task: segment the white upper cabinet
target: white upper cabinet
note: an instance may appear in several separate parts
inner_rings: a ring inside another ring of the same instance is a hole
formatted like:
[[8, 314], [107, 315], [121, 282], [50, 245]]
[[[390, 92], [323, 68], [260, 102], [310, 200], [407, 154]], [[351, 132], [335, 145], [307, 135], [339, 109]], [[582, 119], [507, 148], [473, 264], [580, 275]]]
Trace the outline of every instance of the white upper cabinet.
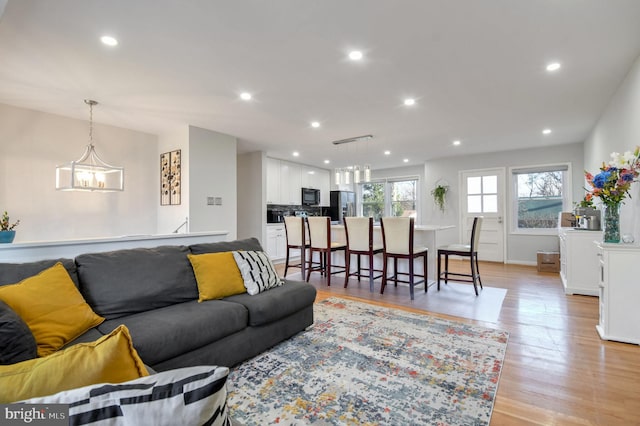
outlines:
[[276, 159], [267, 158], [266, 175], [266, 194], [267, 204], [280, 204], [280, 161]]
[[267, 204], [274, 204], [297, 205], [301, 205], [301, 188], [309, 188], [320, 189], [321, 193], [321, 205], [325, 206], [329, 206], [330, 176], [330, 171], [313, 167], [271, 158], [267, 158]]

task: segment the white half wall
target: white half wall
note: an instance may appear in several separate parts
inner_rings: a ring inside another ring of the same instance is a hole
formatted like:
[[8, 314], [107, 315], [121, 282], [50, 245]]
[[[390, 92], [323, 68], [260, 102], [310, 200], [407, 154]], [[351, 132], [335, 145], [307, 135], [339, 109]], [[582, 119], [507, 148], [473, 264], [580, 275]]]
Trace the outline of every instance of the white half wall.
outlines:
[[152, 234], [156, 232], [156, 193], [149, 188], [157, 188], [158, 149], [156, 136], [131, 130], [94, 123], [94, 143], [99, 154], [106, 162], [125, 167], [125, 191], [112, 193], [80, 192], [64, 192], [55, 190], [55, 165], [78, 159], [82, 154], [88, 142], [88, 122], [46, 113], [0, 104], [0, 211], [7, 210], [13, 219], [20, 219], [15, 242], [45, 241], [138, 234]]

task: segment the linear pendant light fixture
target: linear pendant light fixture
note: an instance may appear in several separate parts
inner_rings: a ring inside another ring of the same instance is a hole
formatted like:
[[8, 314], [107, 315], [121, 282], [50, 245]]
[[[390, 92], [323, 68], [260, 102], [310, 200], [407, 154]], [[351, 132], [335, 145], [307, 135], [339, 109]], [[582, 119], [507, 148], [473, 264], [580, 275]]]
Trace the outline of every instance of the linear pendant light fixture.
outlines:
[[73, 191], [88, 191], [105, 192], [124, 191], [124, 168], [110, 165], [103, 161], [96, 152], [93, 142], [93, 107], [99, 103], [93, 100], [83, 100], [89, 107], [90, 111], [89, 118], [89, 142], [83, 154], [78, 160], [56, 166], [56, 190]]
[[[371, 178], [371, 169], [369, 164], [365, 164], [362, 168], [358, 165], [354, 165], [350, 167], [342, 169], [338, 168], [334, 170], [335, 176], [335, 181], [337, 185], [341, 185], [342, 180], [344, 184], [349, 185], [351, 172], [353, 172], [353, 180], [356, 185], [362, 181], [361, 176], [363, 173], [364, 177], [364, 182], [370, 182]], [[339, 145], [361, 141], [365, 141], [373, 138], [373, 135], [369, 134], [350, 138], [333, 141], [332, 144]]]

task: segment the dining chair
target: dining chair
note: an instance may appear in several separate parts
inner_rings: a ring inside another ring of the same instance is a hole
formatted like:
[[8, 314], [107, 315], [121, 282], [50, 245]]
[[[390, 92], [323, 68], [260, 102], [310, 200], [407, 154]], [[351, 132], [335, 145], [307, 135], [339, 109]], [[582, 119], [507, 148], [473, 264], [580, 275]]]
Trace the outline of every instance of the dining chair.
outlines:
[[[374, 269], [374, 255], [384, 252], [382, 244], [374, 244], [373, 233], [373, 218], [369, 217], [345, 217], [344, 222], [346, 241], [347, 241], [345, 259], [345, 278], [344, 287], [347, 288], [348, 284], [348, 280], [350, 276], [357, 276], [358, 281], [361, 281], [362, 271], [368, 272], [370, 291], [373, 292], [374, 288], [374, 280], [382, 276], [382, 270], [378, 270]], [[357, 268], [355, 272], [351, 272], [350, 264], [352, 254], [357, 256]], [[368, 262], [368, 267], [363, 268], [361, 264], [361, 257], [366, 255]], [[376, 277], [375, 272], [381, 272]]]
[[[408, 283], [410, 288], [410, 294], [411, 300], [414, 300], [414, 286], [421, 283], [424, 283], [425, 294], [428, 290], [427, 269], [427, 262], [428, 248], [420, 246], [414, 246], [414, 218], [410, 217], [382, 217], [381, 224], [383, 239], [383, 270], [381, 294], [383, 294], [388, 281], [394, 281], [396, 288], [398, 282]], [[408, 260], [408, 272], [398, 272], [398, 259], [404, 259]], [[415, 271], [414, 259], [423, 258], [423, 273], [418, 275]], [[394, 267], [393, 275], [388, 275], [388, 260], [393, 259]], [[408, 277], [402, 280], [401, 277]], [[416, 281], [416, 277], [421, 279]]]
[[[438, 292], [440, 289], [440, 282], [442, 276], [446, 285], [450, 276], [465, 277], [461, 279], [456, 279], [456, 281], [467, 282], [472, 282], [473, 284], [476, 296], [478, 295], [478, 283], [482, 290], [482, 284], [478, 266], [478, 253], [479, 239], [483, 217], [474, 217], [473, 222], [471, 236], [469, 244], [454, 244], [438, 248], [437, 284]], [[449, 255], [465, 257], [469, 257], [471, 274], [449, 272]], [[444, 256], [445, 262], [444, 269], [441, 273], [441, 256]]]
[[[306, 269], [308, 262], [306, 258], [306, 252], [310, 245], [307, 241], [307, 233], [305, 221], [304, 217], [286, 216], [284, 218], [286, 241], [286, 255], [284, 276], [286, 277], [289, 267], [300, 269], [301, 276], [304, 278], [306, 273]], [[291, 252], [293, 250], [300, 250], [300, 263], [290, 264]]]
[[[308, 282], [312, 272], [319, 272], [327, 277], [327, 285], [330, 286], [331, 280], [331, 275], [345, 271], [345, 266], [341, 265], [332, 265], [332, 253], [346, 250], [346, 244], [339, 242], [331, 242], [331, 218], [326, 216], [307, 217], [309, 229], [310, 243], [310, 256], [307, 271], [306, 281]], [[314, 262], [313, 257], [314, 253], [318, 253], [320, 258], [319, 262]]]

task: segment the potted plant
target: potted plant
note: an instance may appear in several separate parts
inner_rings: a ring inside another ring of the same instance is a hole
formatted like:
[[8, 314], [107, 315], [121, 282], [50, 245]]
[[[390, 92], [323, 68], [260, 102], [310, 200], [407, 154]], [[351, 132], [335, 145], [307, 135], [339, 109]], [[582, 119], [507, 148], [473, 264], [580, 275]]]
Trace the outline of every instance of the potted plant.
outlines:
[[449, 185], [439, 184], [431, 191], [431, 194], [437, 207], [443, 212], [445, 211], [446, 195], [448, 191]]
[[10, 243], [14, 241], [16, 231], [13, 229], [21, 222], [18, 220], [11, 225], [10, 220], [7, 210], [6, 212], [5, 210], [0, 221], [0, 243]]

